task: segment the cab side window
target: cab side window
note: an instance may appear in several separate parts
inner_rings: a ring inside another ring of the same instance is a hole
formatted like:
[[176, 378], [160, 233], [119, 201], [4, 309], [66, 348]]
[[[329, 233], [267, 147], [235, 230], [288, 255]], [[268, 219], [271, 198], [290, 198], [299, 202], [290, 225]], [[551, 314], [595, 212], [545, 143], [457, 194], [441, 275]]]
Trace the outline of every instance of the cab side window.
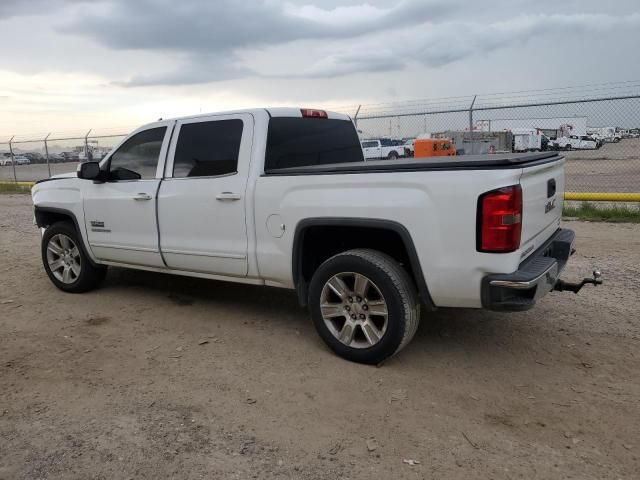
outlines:
[[173, 176], [175, 178], [221, 176], [237, 173], [238, 160], [243, 130], [243, 121], [239, 119], [210, 121], [187, 124], [181, 126], [175, 152]]
[[166, 127], [159, 127], [140, 132], [129, 139], [110, 157], [109, 164], [109, 179], [113, 181], [151, 179], [155, 178], [161, 148], [164, 137], [166, 133]]

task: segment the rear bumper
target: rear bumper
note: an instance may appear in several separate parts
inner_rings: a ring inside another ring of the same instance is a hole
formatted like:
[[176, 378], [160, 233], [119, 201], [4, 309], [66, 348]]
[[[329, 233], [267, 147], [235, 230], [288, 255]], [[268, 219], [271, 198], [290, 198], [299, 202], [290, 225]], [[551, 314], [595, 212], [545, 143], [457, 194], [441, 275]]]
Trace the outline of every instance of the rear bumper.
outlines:
[[532, 308], [537, 300], [553, 289], [573, 250], [573, 245], [575, 238], [575, 233], [568, 229], [558, 229], [542, 246], [521, 263], [517, 271], [509, 274], [492, 274], [483, 278], [481, 290], [482, 306], [487, 309], [498, 311], [523, 311]]

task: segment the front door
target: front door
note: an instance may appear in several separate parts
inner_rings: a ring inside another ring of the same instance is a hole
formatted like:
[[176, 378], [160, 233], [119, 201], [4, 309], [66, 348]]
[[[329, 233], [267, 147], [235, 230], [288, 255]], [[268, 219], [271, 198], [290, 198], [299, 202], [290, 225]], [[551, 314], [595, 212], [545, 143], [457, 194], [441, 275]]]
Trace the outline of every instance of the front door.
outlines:
[[233, 114], [193, 118], [178, 121], [171, 145], [164, 179], [161, 184], [158, 199], [158, 215], [161, 251], [168, 267], [174, 269], [240, 277], [246, 276], [248, 271], [247, 248], [246, 191], [249, 169], [254, 122], [251, 114]]
[[103, 183], [83, 182], [83, 191], [86, 228], [89, 244], [94, 255], [101, 260], [130, 264], [159, 267], [164, 267], [159, 249], [156, 215], [156, 196], [161, 176], [161, 170], [164, 163], [159, 160], [165, 158], [169, 140], [169, 132], [172, 122], [165, 122], [133, 134], [111, 155], [102, 162], [101, 168], [107, 171], [108, 179]]

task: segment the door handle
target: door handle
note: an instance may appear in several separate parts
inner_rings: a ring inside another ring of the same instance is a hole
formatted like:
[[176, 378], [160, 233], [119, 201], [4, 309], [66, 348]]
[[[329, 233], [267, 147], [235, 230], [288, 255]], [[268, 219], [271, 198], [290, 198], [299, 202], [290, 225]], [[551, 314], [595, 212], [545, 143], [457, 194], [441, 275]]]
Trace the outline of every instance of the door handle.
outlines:
[[216, 197], [217, 200], [222, 201], [234, 201], [239, 200], [241, 199], [241, 195], [236, 193], [230, 192], [220, 192]]
[[144, 201], [151, 200], [152, 198], [152, 196], [148, 194], [144, 193], [139, 193], [135, 195], [137, 196], [132, 197], [134, 200], [139, 201]]

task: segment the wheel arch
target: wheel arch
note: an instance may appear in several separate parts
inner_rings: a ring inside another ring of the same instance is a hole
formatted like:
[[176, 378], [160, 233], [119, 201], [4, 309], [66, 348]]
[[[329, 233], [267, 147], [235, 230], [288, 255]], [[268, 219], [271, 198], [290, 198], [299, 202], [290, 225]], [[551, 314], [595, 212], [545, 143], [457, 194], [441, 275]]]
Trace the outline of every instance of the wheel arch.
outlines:
[[93, 256], [76, 216], [73, 211], [56, 207], [45, 207], [35, 206], [34, 209], [35, 222], [39, 228], [45, 228], [59, 221], [71, 221], [79, 235], [81, 240], [81, 245], [87, 257], [93, 266], [97, 266], [98, 264]]
[[[292, 277], [300, 304], [306, 307], [310, 277], [320, 263], [335, 254], [355, 248], [373, 248], [388, 254], [397, 260], [406, 262], [405, 267], [416, 286], [421, 302], [429, 312], [436, 309], [428, 289], [413, 240], [408, 230], [401, 224], [392, 220], [361, 218], [321, 217], [302, 219], [296, 226], [294, 234], [292, 253]], [[378, 245], [374, 237], [369, 237], [367, 241], [357, 242], [348, 242], [343, 246], [336, 244], [325, 246], [325, 250], [317, 257], [313, 257], [304, 249], [313, 246], [313, 237], [317, 237], [321, 233], [327, 233], [346, 230], [355, 231], [366, 233], [376, 233], [378, 238], [383, 237], [395, 243], [393, 251]], [[402, 251], [398, 251], [401, 245]]]

